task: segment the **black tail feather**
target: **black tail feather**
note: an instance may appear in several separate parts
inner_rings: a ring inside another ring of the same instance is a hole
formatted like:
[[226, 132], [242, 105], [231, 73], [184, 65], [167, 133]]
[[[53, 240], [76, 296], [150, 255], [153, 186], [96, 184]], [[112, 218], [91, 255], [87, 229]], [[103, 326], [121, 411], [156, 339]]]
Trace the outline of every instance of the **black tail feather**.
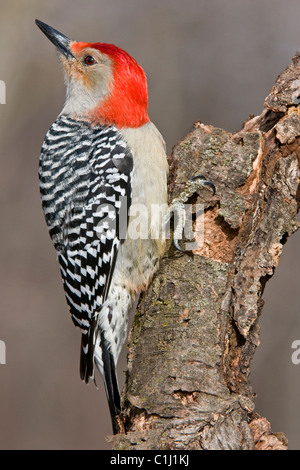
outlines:
[[113, 357], [108, 348], [103, 332], [101, 332], [101, 343], [102, 357], [104, 372], [104, 378], [105, 386], [109, 408], [111, 416], [112, 424], [114, 434], [117, 432], [116, 421], [115, 417], [121, 413], [121, 402], [117, 379], [116, 374], [114, 361]]
[[[100, 341], [100, 348], [101, 346], [105, 389], [107, 397], [111, 418], [114, 435], [118, 432], [118, 426], [117, 428], [116, 418], [121, 412], [121, 402], [117, 379], [114, 360], [112, 355], [108, 348], [108, 344], [104, 336], [103, 332], [101, 332]], [[94, 352], [95, 346], [93, 338], [95, 326], [94, 322], [92, 322], [89, 334], [82, 334], [80, 364], [80, 376], [87, 384], [92, 376], [95, 382], [94, 359]], [[88, 349], [85, 354], [84, 350], [88, 344]]]

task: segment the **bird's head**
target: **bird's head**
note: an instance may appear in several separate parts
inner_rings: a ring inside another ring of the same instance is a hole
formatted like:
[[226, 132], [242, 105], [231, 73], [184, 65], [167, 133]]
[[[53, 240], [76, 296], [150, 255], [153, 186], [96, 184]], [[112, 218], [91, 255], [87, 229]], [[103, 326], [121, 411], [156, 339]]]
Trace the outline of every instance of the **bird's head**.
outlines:
[[64, 35], [41, 21], [36, 20], [36, 24], [57, 48], [62, 60], [67, 88], [66, 100], [63, 112], [75, 118], [85, 119], [95, 124], [99, 123], [108, 125], [113, 124], [119, 128], [124, 127], [138, 127], [149, 121], [147, 110], [148, 102], [147, 81], [144, 71], [128, 53], [114, 45], [102, 43], [89, 43], [72, 41]]

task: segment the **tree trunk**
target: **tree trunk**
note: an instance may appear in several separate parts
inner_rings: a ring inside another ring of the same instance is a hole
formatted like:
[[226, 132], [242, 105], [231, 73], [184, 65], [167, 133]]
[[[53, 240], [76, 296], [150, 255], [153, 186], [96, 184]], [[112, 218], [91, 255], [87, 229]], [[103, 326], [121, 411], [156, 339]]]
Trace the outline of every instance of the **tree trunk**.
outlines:
[[258, 320], [263, 308], [262, 296], [266, 282], [273, 274], [278, 264], [282, 249], [289, 236], [297, 230], [297, 212], [299, 208], [300, 126], [299, 112], [300, 92], [300, 54], [297, 54], [284, 72], [280, 75], [266, 100], [261, 115], [247, 119], [241, 131], [235, 134], [197, 122], [191, 131], [173, 150], [170, 160], [170, 201], [178, 195], [193, 175], [202, 174], [216, 185], [216, 195], [205, 189], [190, 201], [204, 204], [204, 243], [191, 253], [181, 253], [170, 243], [159, 270], [147, 292], [141, 297], [130, 336], [127, 378], [122, 395], [123, 411], [119, 421], [120, 432], [112, 438], [114, 450], [129, 449], [181, 449], [215, 450], [220, 449], [287, 449], [287, 441], [283, 434], [272, 434], [269, 422], [254, 412], [253, 392], [249, 382], [250, 364], [259, 340]]

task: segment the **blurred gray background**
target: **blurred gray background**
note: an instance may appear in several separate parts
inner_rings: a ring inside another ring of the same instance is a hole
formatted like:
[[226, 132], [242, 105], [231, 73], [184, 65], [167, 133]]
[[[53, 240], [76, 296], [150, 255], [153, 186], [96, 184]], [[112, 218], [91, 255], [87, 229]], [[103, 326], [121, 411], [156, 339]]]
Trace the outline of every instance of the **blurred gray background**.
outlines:
[[[182, 139], [196, 120], [236, 132], [250, 113], [260, 114], [264, 100], [279, 74], [288, 64], [300, 46], [300, 0], [147, 0], [51, 0], [0, 0], [0, 79], [6, 82], [6, 104], [0, 104], [1, 210], [1, 244], [0, 285], [1, 291], [0, 340], [6, 341], [7, 365], [0, 365], [0, 449], [110, 449], [106, 435], [111, 433], [110, 420], [102, 383], [99, 378], [99, 391], [93, 385], [85, 386], [78, 377], [80, 335], [71, 322], [64, 296], [54, 250], [47, 231], [40, 206], [37, 171], [40, 148], [47, 130], [62, 108], [65, 90], [61, 70], [54, 47], [34, 24], [35, 17], [49, 24], [73, 39], [94, 42], [112, 42], [128, 51], [144, 68], [148, 77], [150, 117], [164, 135], [169, 153], [178, 140]], [[251, 376], [253, 387], [257, 394], [256, 410], [271, 421], [273, 432], [283, 431], [289, 439], [290, 449], [300, 449], [300, 365], [293, 365], [291, 343], [300, 338], [298, 275], [300, 232], [288, 241], [275, 275], [266, 288], [264, 298], [266, 303], [261, 320], [261, 345], [257, 350]], [[117, 370], [122, 384], [124, 375], [126, 347]]]

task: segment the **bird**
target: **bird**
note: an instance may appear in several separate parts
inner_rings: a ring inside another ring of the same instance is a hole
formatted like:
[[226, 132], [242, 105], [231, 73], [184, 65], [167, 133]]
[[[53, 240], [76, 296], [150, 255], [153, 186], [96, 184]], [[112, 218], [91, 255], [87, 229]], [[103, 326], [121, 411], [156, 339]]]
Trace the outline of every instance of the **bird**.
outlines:
[[[130, 54], [113, 44], [80, 42], [71, 39], [40, 20], [35, 23], [51, 42], [55, 45], [62, 63], [66, 87], [66, 97], [62, 110], [49, 129], [42, 145], [39, 162], [39, 181], [41, 202], [48, 230], [56, 251], [66, 299], [73, 322], [81, 331], [80, 376], [83, 382], [96, 381], [94, 370], [98, 370], [103, 379], [114, 433], [118, 431], [116, 420], [121, 411], [121, 401], [116, 368], [121, 349], [127, 337], [128, 314], [135, 300], [149, 285], [164, 253], [166, 241], [157, 228], [157, 211], [151, 208], [161, 207], [163, 217], [167, 209], [167, 189], [168, 167], [165, 142], [161, 134], [148, 115], [148, 95], [147, 80], [144, 70]], [[135, 215], [140, 210], [139, 224]], [[146, 228], [139, 231], [138, 224]]]

